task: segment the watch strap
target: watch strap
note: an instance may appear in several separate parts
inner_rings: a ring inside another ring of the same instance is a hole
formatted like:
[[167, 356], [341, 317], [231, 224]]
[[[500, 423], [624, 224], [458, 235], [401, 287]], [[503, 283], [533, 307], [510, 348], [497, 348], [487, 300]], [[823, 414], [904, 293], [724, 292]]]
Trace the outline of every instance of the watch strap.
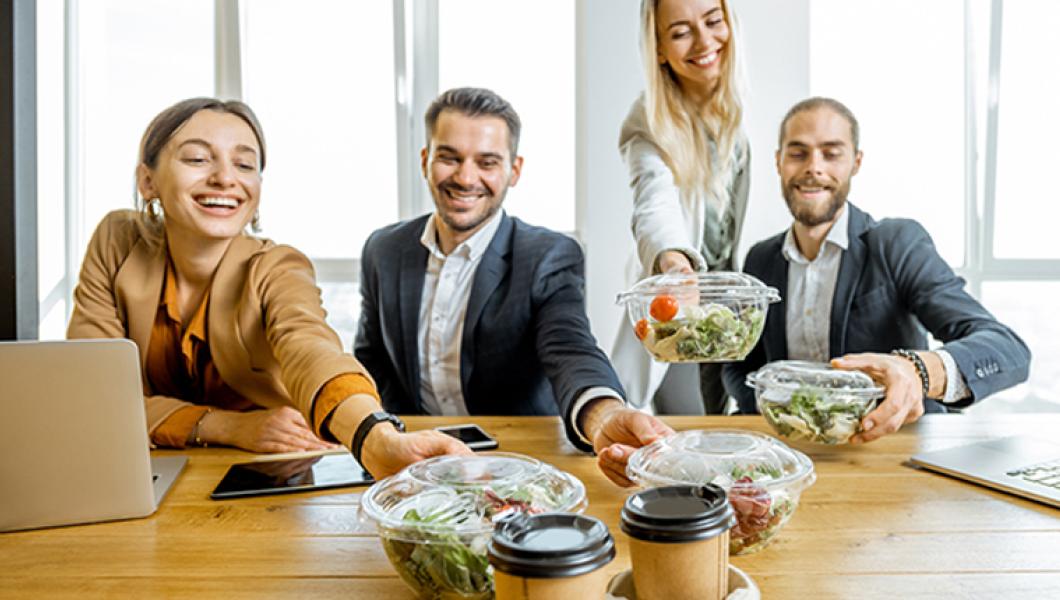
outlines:
[[405, 424], [398, 416], [384, 411], [378, 411], [370, 414], [363, 419], [356, 430], [351, 442], [351, 452], [356, 461], [361, 464], [361, 455], [364, 442], [372, 428], [379, 423], [388, 422], [392, 424], [400, 432], [405, 432]]

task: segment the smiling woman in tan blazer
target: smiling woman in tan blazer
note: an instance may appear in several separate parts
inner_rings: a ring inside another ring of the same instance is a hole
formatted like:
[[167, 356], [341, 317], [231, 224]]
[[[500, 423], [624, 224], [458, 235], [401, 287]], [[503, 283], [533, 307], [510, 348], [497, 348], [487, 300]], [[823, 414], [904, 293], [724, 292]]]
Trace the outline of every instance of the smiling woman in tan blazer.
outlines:
[[[265, 155], [264, 138], [254, 113], [242, 102], [198, 98], [182, 101], [158, 114], [143, 136], [137, 173], [139, 210], [118, 210], [107, 215], [94, 234], [84, 260], [68, 334], [70, 338], [126, 337], [140, 347], [149, 433], [154, 444], [175, 447], [216, 443], [265, 452], [318, 449], [339, 441], [350, 446], [358, 426], [380, 407], [374, 382], [357, 360], [342, 350], [339, 338], [327, 325], [311, 262], [297, 250], [246, 234], [248, 224], [256, 225]], [[383, 422], [363, 437], [361, 460], [376, 477], [391, 473], [413, 461], [437, 454], [469, 452], [461, 443], [436, 432], [403, 433]]]

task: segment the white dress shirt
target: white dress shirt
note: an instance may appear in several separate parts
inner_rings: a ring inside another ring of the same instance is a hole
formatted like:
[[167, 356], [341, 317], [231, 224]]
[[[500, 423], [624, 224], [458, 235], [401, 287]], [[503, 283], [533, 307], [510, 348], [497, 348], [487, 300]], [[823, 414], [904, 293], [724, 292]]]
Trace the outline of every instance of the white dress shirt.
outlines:
[[[420, 242], [428, 251], [428, 260], [420, 306], [418, 336], [420, 375], [420, 394], [429, 415], [465, 416], [469, 414], [462, 389], [460, 366], [462, 336], [474, 275], [501, 222], [503, 211], [498, 211], [482, 228], [446, 255], [439, 246], [436, 225], [437, 213], [427, 220]], [[576, 399], [572, 412], [576, 430], [585, 442], [591, 443], [576, 425], [579, 412], [591, 400], [603, 397], [621, 398], [620, 394], [606, 387], [594, 387], [585, 391]]]
[[[815, 259], [811, 261], [798, 248], [792, 228], [787, 231], [781, 251], [788, 262], [788, 286], [786, 300], [786, 334], [789, 359], [825, 362], [829, 360], [829, 346], [832, 304], [843, 252], [847, 250], [849, 242], [848, 231], [849, 211], [843, 206], [841, 214], [831, 228]], [[971, 393], [953, 358], [944, 349], [934, 350], [944, 365], [947, 382], [942, 403], [951, 403], [968, 397]]]

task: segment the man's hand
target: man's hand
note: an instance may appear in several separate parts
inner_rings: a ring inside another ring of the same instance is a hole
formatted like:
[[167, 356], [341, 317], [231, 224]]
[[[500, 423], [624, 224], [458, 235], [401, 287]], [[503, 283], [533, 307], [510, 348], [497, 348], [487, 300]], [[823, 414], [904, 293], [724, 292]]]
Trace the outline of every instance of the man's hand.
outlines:
[[593, 401], [583, 409], [583, 432], [593, 442], [593, 446], [598, 455], [598, 466], [607, 477], [616, 484], [626, 487], [634, 485], [626, 476], [625, 469], [630, 455], [638, 448], [674, 433], [672, 429], [653, 416], [641, 412], [627, 407], [620, 400], [606, 398]]
[[364, 440], [361, 452], [361, 464], [378, 480], [396, 473], [405, 467], [417, 461], [436, 456], [452, 454], [457, 455], [469, 455], [473, 452], [465, 445], [454, 438], [437, 431], [429, 430], [405, 433], [399, 432], [390, 423], [380, 423], [372, 428]]
[[863, 353], [844, 356], [831, 361], [832, 367], [848, 370], [858, 370], [867, 374], [875, 381], [884, 386], [886, 395], [877, 407], [862, 419], [862, 432], [852, 437], [849, 441], [854, 444], [869, 442], [897, 431], [903, 424], [915, 422], [924, 414], [922, 385], [913, 363], [907, 359], [889, 354]]
[[338, 446], [322, 440], [310, 429], [301, 413], [290, 407], [286, 407], [240, 412], [214, 410], [204, 416], [199, 425], [200, 438], [207, 442], [228, 445], [255, 452], [267, 452], [271, 453], [321, 450]]

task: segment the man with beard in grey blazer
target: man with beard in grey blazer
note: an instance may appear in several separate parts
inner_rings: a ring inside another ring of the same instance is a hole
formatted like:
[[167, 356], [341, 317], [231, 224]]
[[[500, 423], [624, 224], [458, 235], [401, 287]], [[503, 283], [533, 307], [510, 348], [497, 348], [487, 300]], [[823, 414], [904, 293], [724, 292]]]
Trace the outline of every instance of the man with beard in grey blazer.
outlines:
[[[776, 161], [785, 200], [795, 221], [790, 229], [750, 248], [743, 269], [781, 291], [783, 301], [770, 308], [762, 338], [746, 360], [725, 366], [723, 376], [727, 392], [736, 399], [741, 413], [755, 413], [754, 393], [744, 384], [746, 375], [769, 362], [785, 359], [828, 361], [836, 368], [861, 370], [886, 387], [886, 397], [862, 421], [863, 431], [850, 440], [854, 443], [866, 442], [894, 432], [928, 412], [946, 412], [948, 408], [965, 407], [991, 394], [1024, 381], [1028, 377], [1030, 354], [1024, 342], [1010, 329], [999, 322], [964, 289], [964, 283], [938, 254], [928, 233], [915, 221], [904, 219], [876, 220], [847, 201], [851, 179], [861, 166], [858, 122], [849, 109], [834, 99], [817, 97], [804, 100], [791, 108], [781, 124]], [[930, 351], [925, 330], [944, 345]]]

